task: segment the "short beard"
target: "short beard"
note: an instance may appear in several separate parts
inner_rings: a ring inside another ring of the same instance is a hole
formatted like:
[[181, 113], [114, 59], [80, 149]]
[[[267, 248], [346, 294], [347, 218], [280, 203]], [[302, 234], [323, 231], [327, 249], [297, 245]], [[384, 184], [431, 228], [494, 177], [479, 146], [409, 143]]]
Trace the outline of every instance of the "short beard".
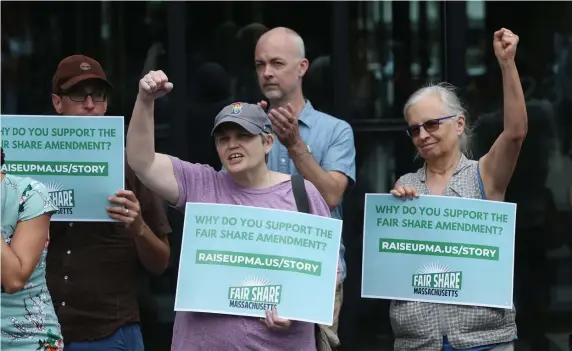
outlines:
[[282, 91], [278, 90], [272, 90], [270, 91], [264, 93], [266, 94], [264, 94], [268, 100], [273, 101], [280, 100], [284, 97], [284, 93]]

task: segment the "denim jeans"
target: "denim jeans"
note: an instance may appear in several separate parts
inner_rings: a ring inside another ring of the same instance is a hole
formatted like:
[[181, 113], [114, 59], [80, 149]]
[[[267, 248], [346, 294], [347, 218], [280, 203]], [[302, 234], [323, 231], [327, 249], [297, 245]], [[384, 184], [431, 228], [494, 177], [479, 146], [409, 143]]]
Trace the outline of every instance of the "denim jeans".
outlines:
[[105, 338], [93, 341], [79, 342], [65, 343], [65, 337], [64, 340], [64, 347], [65, 351], [144, 351], [144, 346], [139, 324], [127, 324], [120, 328], [113, 334]]

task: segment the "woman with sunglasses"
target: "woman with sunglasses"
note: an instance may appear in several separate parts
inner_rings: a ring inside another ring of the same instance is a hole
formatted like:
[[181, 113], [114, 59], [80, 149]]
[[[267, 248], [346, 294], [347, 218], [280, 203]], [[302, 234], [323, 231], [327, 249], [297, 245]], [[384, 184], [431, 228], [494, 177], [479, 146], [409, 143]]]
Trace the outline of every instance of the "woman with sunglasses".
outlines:
[[[60, 327], [46, 283], [45, 262], [49, 238], [50, 216], [58, 210], [53, 204], [44, 185], [30, 178], [24, 178], [0, 172], [1, 186], [0, 192], [1, 204], [1, 282], [2, 286], [1, 303], [1, 350], [32, 350], [55, 351], [64, 350]], [[2, 149], [1, 156], [1, 164], [4, 165], [5, 157]]]
[[[509, 30], [504, 28], [494, 33], [493, 47], [502, 72], [504, 103], [504, 129], [487, 154], [477, 161], [468, 159], [469, 151], [470, 130], [466, 123], [466, 112], [450, 86], [443, 84], [425, 87], [415, 92], [405, 104], [404, 114], [409, 126], [407, 131], [425, 164], [415, 173], [406, 174], [399, 179], [391, 193], [404, 199], [412, 199], [422, 195], [439, 195], [504, 201], [506, 189], [513, 174], [522, 144], [527, 133], [527, 115], [524, 96], [514, 59], [519, 38]], [[391, 301], [390, 317], [395, 337], [395, 350], [461, 350], [481, 351], [485, 350], [506, 351], [514, 349], [513, 342], [516, 337], [515, 310], [402, 301]]]

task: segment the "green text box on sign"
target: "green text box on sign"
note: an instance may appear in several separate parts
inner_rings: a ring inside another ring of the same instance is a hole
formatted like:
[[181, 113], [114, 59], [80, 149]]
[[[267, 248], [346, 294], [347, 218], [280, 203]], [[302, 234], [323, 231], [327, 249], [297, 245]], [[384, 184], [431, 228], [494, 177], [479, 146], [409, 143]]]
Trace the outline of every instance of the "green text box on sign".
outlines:
[[389, 194], [366, 194], [365, 209], [362, 297], [505, 308], [512, 308], [514, 257], [514, 241], [516, 204], [453, 197], [433, 196], [421, 196], [416, 199], [404, 201]]
[[45, 184], [54, 203], [60, 209], [51, 219], [57, 221], [113, 221], [104, 209], [111, 204], [106, 200], [118, 190], [124, 189], [125, 170], [124, 149], [124, 118], [113, 116], [98, 117], [84, 116], [48, 116], [2, 115], [0, 119], [1, 135], [1, 144], [6, 156], [6, 162], [3, 168], [4, 172], [20, 176], [33, 178]]

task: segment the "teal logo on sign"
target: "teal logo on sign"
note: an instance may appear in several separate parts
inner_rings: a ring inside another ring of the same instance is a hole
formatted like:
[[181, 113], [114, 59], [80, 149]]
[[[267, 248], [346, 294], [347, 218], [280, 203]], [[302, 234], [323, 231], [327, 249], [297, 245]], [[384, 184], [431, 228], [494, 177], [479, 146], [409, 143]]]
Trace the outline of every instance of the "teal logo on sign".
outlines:
[[58, 214], [73, 215], [73, 209], [76, 205], [74, 191], [73, 189], [65, 189], [60, 183], [54, 182], [48, 182], [44, 185], [46, 185], [49, 194], [53, 204], [58, 208]]
[[462, 288], [462, 271], [452, 271], [448, 266], [437, 263], [431, 263], [423, 266], [417, 273], [412, 275], [412, 279], [413, 293], [417, 295], [428, 295], [437, 296], [458, 297], [459, 292]]
[[231, 286], [228, 291], [229, 307], [261, 310], [265, 310], [274, 308], [280, 303], [282, 295], [282, 285], [272, 285], [269, 281], [264, 278], [252, 276], [245, 279], [235, 286]]

